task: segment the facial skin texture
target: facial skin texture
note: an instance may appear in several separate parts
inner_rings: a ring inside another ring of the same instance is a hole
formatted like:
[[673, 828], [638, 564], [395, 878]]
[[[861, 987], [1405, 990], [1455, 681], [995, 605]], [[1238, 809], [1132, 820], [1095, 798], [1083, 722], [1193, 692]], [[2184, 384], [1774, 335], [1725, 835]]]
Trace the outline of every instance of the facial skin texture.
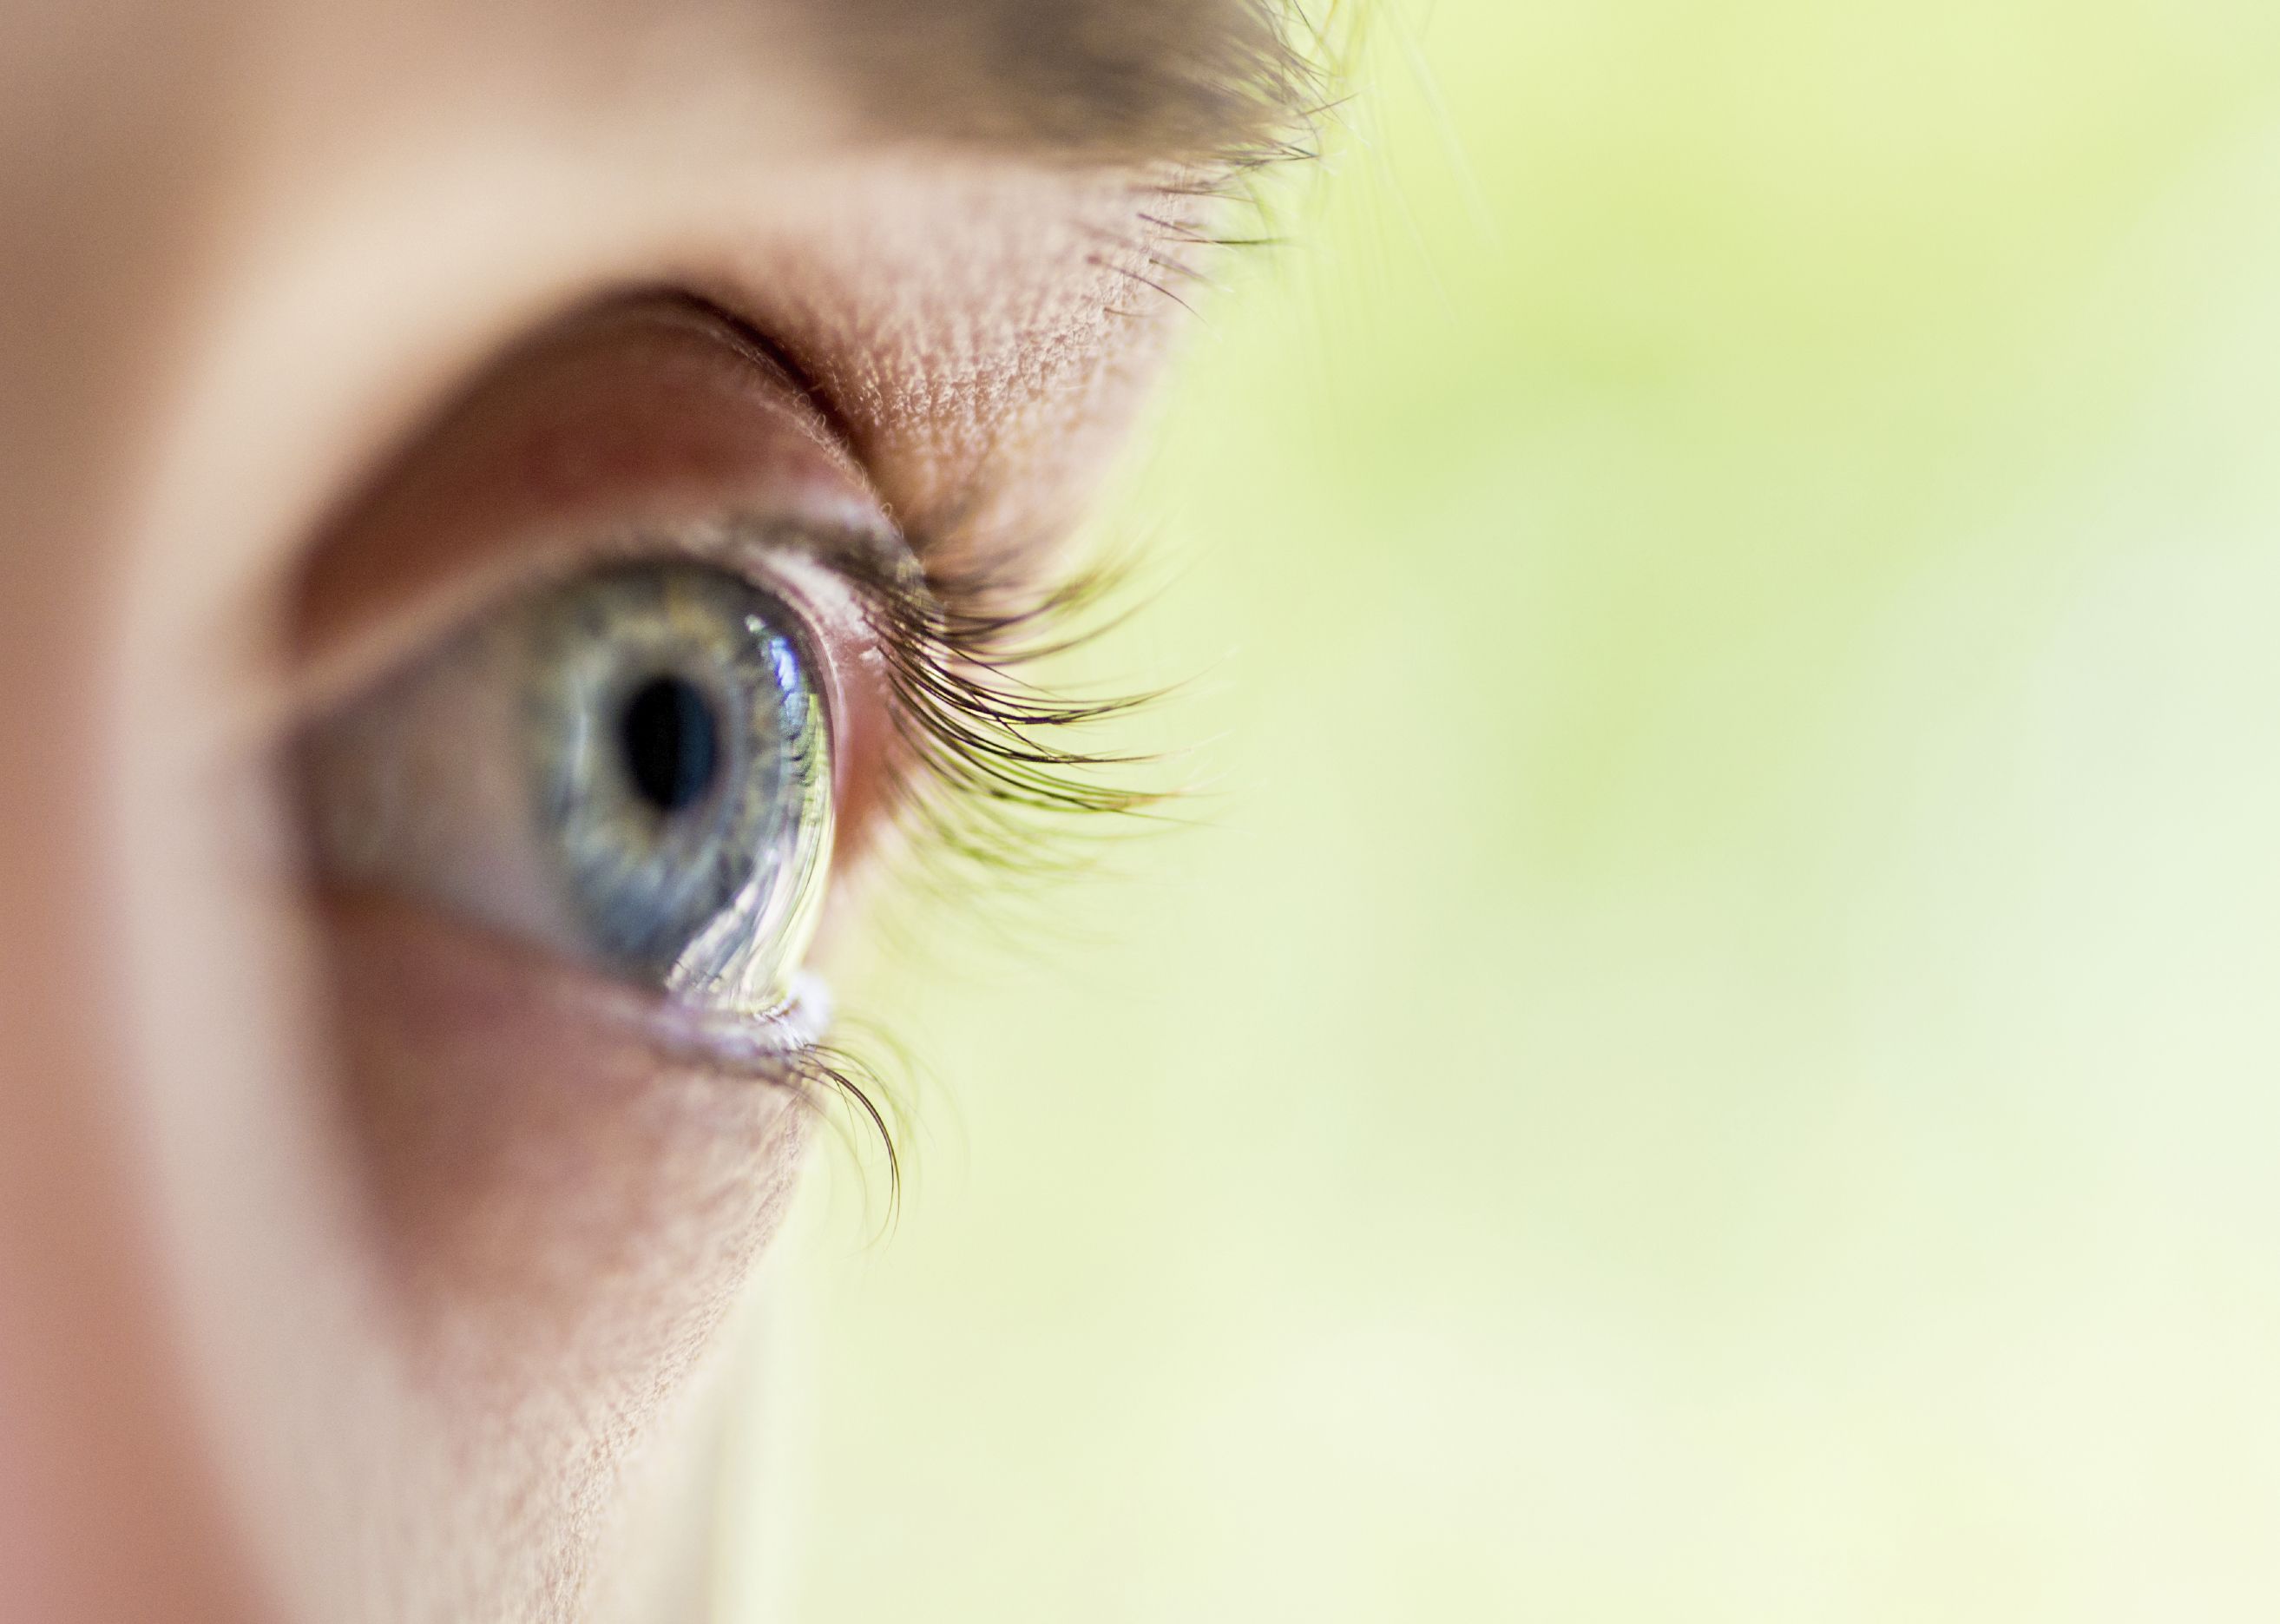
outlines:
[[1177, 311], [1139, 292], [1161, 182], [1257, 138], [1279, 89], [1225, 93], [1213, 76], [1273, 59], [1244, 7], [1167, 4], [1152, 45], [1125, 8], [1062, 6], [1045, 27], [1010, 3], [928, 8], [567, 3], [458, 9], [313, 0], [302, 4], [45, 5], [12, 14], [0, 74], [0, 473], [15, 528], [0, 566], [8, 706], [0, 806], [0, 1588], [12, 1615], [53, 1620], [687, 1617], [694, 1589], [631, 1594], [623, 1552], [667, 1522], [703, 1465], [703, 1366], [789, 1192], [807, 1121], [789, 1095], [655, 1039], [624, 990], [381, 899], [313, 897], [300, 869], [277, 732], [330, 636], [308, 604], [312, 556], [384, 578], [361, 516], [423, 458], [451, 401], [528, 334], [627, 289], [678, 289], [761, 332], [817, 386], [850, 463], [909, 536], [958, 559], [1034, 554], [1060, 535], [1127, 420]]

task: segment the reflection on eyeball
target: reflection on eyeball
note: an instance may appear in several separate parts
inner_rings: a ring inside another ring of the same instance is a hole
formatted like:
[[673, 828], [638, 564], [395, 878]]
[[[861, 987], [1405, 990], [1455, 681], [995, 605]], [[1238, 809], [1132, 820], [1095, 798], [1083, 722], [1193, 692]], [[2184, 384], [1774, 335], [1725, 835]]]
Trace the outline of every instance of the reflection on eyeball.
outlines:
[[320, 868], [331, 881], [389, 889], [703, 1007], [757, 1014], [782, 1006], [817, 921], [834, 826], [829, 719], [791, 609], [742, 575], [706, 565], [666, 562], [612, 565], [526, 594], [313, 727], [300, 758]]

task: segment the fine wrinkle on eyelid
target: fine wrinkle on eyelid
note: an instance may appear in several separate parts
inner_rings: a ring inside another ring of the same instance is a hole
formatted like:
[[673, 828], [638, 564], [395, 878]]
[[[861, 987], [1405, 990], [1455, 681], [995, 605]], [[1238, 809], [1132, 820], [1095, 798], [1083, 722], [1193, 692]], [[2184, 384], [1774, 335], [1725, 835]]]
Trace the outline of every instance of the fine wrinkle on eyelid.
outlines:
[[689, 282], [705, 299], [765, 333], [831, 404], [885, 499], [911, 534], [976, 555], [1011, 535], [1027, 542], [1071, 524], [1185, 311], [1144, 286], [1172, 275], [1150, 262], [1205, 251], [1203, 212], [1218, 205], [1159, 177], [1132, 173], [1091, 177], [928, 157], [902, 181], [816, 189], [802, 232], [746, 264], [733, 259]]

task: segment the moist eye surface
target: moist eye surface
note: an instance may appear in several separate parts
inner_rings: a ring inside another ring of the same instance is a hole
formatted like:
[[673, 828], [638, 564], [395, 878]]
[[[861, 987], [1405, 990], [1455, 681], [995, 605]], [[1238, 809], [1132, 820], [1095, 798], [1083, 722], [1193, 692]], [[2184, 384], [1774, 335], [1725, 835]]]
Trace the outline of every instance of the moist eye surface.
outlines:
[[676, 562], [612, 566], [525, 595], [320, 727], [306, 758], [322, 858], [336, 875], [387, 883], [707, 1006], [758, 1011], [779, 1004], [813, 928], [833, 825], [828, 720], [792, 610], [773, 594], [728, 570]]
[[520, 617], [534, 812], [551, 833], [567, 898], [605, 958], [684, 990], [736, 977], [751, 932], [785, 892], [798, 889], [798, 868], [820, 807], [809, 804], [828, 781], [820, 707], [775, 603], [741, 578], [696, 566], [644, 566], [601, 572], [541, 595]]

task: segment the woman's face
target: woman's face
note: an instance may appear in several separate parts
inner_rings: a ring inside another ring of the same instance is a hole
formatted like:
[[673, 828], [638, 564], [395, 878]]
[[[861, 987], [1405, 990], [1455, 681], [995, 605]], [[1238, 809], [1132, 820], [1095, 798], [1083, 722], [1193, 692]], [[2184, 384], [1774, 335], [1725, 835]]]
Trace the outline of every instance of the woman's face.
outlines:
[[1024, 0], [539, 0], [471, 11], [350, 1], [183, 6], [83, 0], [19, 11], [0, 68], [0, 477], [16, 524], [0, 566], [6, 774], [0, 775], [0, 1588], [27, 1619], [690, 1617], [703, 1560], [706, 1358], [782, 1208], [829, 1074], [828, 977], [858, 870], [927, 837], [1012, 838], [973, 805], [1113, 806], [1038, 737], [1061, 713], [994, 673], [1058, 581], [1056, 548], [1154, 367], [1230, 165], [1272, 144], [1298, 81], [1245, 0], [1087, 5]]

